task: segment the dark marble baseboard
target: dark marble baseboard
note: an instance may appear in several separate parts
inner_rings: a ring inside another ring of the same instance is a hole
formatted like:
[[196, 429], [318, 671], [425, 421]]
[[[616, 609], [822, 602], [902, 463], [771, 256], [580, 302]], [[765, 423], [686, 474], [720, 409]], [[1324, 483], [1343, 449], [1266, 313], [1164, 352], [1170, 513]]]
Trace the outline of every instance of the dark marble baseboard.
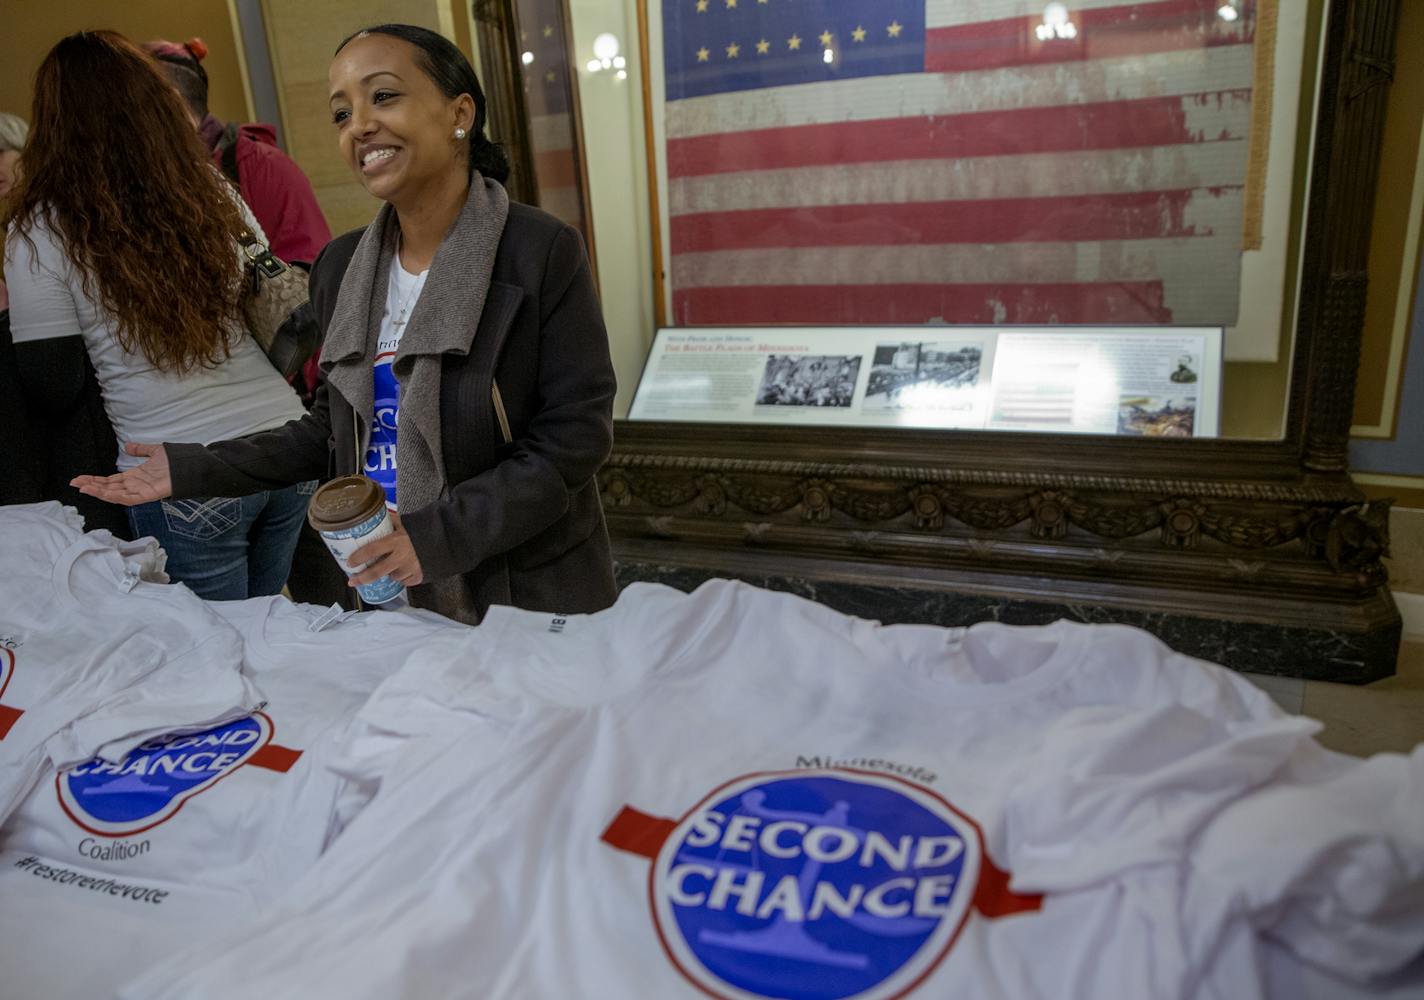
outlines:
[[713, 577], [727, 577], [769, 589], [794, 593], [848, 614], [889, 623], [913, 623], [963, 626], [984, 620], [1025, 625], [1045, 624], [1061, 618], [1088, 623], [1114, 623], [1136, 626], [1154, 634], [1177, 651], [1247, 672], [1357, 684], [1392, 676], [1401, 638], [1400, 625], [1359, 631], [1294, 624], [1280, 625], [1086, 603], [1062, 603], [965, 593], [905, 585], [889, 585], [707, 569], [622, 559], [615, 564], [619, 588], [638, 581], [659, 582], [688, 592]]

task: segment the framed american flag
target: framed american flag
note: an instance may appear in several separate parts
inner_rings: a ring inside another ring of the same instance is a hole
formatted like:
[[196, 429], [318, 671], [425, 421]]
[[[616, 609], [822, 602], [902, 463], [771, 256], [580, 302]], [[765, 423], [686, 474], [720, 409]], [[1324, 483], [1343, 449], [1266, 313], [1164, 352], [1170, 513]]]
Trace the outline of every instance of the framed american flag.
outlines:
[[[798, 324], [1129, 324], [1231, 326], [1250, 316], [1250, 331], [1228, 330], [1227, 358], [1273, 359], [1278, 349], [1304, 28], [1293, 21], [1283, 31], [1284, 78], [1276, 64], [1277, 0], [756, 0], [640, 0], [645, 37], [650, 173], [655, 180], [660, 321], [670, 326]], [[1270, 155], [1276, 158], [1276, 226], [1264, 226], [1272, 263], [1262, 272], [1263, 199]], [[1256, 317], [1250, 298], [1259, 286], [1276, 312]], [[1272, 92], [1282, 79], [1291, 90], [1276, 103], [1277, 135], [1272, 142]]]
[[597, 275], [593, 230], [589, 220], [588, 191], [577, 76], [573, 69], [574, 58], [567, 0], [514, 0], [513, 9], [520, 50], [519, 66], [528, 131], [534, 191], [539, 206], [580, 231]]

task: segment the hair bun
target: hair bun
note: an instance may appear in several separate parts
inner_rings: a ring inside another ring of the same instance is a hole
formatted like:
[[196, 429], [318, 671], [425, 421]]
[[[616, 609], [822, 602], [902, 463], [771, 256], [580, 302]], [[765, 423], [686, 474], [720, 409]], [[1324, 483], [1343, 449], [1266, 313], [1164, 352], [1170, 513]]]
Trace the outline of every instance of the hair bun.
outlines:
[[200, 38], [195, 37], [188, 40], [185, 44], [185, 46], [196, 60], [200, 62], [205, 59], [209, 52], [208, 48], [204, 41]]

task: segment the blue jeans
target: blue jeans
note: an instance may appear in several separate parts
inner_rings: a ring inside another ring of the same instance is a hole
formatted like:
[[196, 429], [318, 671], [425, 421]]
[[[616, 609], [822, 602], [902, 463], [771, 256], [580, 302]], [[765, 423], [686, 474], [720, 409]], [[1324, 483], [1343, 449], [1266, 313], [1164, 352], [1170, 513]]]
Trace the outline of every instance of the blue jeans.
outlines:
[[136, 537], [155, 536], [167, 553], [167, 571], [172, 580], [187, 585], [197, 596], [209, 600], [235, 600], [279, 594], [286, 583], [301, 524], [318, 483], [312, 482], [238, 498], [215, 497], [157, 501], [130, 507], [127, 516]]

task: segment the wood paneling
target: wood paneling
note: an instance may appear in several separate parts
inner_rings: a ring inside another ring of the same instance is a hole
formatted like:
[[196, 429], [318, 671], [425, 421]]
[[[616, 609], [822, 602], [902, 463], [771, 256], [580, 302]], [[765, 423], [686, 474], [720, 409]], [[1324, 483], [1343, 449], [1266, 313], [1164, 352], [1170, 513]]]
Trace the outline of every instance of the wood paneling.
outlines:
[[304, 0], [296, 4], [286, 0], [264, 0], [262, 7], [288, 151], [308, 175], [334, 235], [368, 224], [380, 204], [366, 193], [338, 153], [335, 132], [329, 117], [327, 71], [336, 47], [347, 36], [367, 25], [391, 22], [415, 24], [438, 31], [452, 32], [451, 0]]
[[136, 3], [111, 0], [26, 0], [3, 4], [0, 25], [0, 110], [30, 118], [34, 74], [49, 51], [62, 37], [81, 30], [105, 28], [116, 30], [139, 42], [160, 38], [181, 42], [195, 36], [202, 38], [211, 50], [204, 64], [210, 78], [209, 108], [223, 120], [252, 120], [244, 90], [238, 54], [227, 0], [188, 0], [184, 3]]

